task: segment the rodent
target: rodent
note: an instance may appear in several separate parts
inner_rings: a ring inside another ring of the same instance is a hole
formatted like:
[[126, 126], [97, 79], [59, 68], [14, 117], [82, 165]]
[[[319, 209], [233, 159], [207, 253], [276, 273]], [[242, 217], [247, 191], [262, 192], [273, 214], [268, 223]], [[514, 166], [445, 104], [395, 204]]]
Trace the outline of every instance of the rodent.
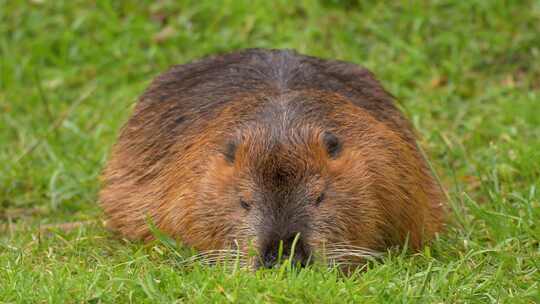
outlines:
[[295, 246], [292, 260], [304, 266], [318, 253], [328, 250], [335, 261], [354, 264], [362, 254], [385, 251], [388, 247], [407, 245], [416, 251], [443, 228], [446, 206], [444, 190], [432, 173], [417, 144], [413, 128], [396, 106], [393, 97], [386, 92], [370, 71], [352, 63], [306, 56], [291, 50], [248, 49], [175, 66], [155, 79], [140, 98], [130, 118], [122, 129], [104, 172], [100, 200], [110, 227], [130, 239], [152, 240], [148, 219], [159, 229], [185, 244], [203, 252], [217, 252], [234, 247], [245, 254], [250, 246], [257, 251], [256, 267], [271, 267], [277, 263], [278, 250], [287, 257]]

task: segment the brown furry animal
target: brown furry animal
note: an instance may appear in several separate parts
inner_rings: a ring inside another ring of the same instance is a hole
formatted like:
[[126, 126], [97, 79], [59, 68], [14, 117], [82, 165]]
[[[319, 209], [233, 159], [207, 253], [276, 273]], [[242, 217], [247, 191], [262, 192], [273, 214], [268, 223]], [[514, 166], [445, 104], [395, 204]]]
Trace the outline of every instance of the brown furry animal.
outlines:
[[130, 239], [151, 239], [148, 218], [162, 231], [203, 252], [217, 252], [238, 246], [243, 257], [250, 243], [262, 257], [256, 261], [256, 266], [276, 265], [279, 246], [285, 256], [290, 255], [294, 244], [293, 260], [304, 265], [314, 254], [326, 251], [331, 260], [351, 264], [359, 258], [407, 242], [415, 250], [442, 228], [445, 201], [444, 195], [417, 146], [411, 126], [395, 106], [391, 97], [368, 70], [350, 63], [303, 56], [292, 51], [251, 49], [177, 66], [156, 78], [140, 99], [132, 116], [122, 130], [104, 174], [104, 186], [99, 197], [111, 227]]

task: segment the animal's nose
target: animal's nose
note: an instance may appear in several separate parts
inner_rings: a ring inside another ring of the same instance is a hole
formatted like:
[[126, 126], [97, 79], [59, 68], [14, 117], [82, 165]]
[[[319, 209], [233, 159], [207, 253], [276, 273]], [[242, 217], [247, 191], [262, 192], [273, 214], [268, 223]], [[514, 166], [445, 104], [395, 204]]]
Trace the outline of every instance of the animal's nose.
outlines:
[[293, 234], [283, 240], [273, 240], [267, 243], [262, 249], [259, 264], [258, 262], [258, 267], [271, 268], [278, 264], [290, 259], [292, 266], [301, 267], [305, 267], [309, 263], [310, 255], [305, 243], [299, 235]]

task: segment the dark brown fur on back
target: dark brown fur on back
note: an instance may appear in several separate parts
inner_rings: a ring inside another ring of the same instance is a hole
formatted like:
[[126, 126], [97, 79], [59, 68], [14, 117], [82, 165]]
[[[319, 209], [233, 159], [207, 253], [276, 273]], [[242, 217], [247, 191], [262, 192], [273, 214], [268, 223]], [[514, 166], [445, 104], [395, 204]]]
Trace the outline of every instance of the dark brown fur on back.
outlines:
[[392, 97], [383, 89], [370, 72], [354, 64], [299, 55], [293, 51], [251, 49], [177, 66], [156, 78], [140, 99], [131, 117], [122, 130], [104, 174], [101, 203], [109, 219], [110, 226], [131, 239], [152, 239], [147, 224], [148, 216], [165, 232], [200, 250], [212, 250], [228, 246], [234, 241], [254, 241], [260, 250], [277, 239], [286, 238], [292, 232], [301, 233], [307, 251], [312, 251], [328, 243], [345, 243], [375, 250], [402, 244], [408, 237], [411, 247], [417, 248], [441, 228], [445, 203], [441, 188], [433, 177], [417, 146], [411, 126], [394, 105]]

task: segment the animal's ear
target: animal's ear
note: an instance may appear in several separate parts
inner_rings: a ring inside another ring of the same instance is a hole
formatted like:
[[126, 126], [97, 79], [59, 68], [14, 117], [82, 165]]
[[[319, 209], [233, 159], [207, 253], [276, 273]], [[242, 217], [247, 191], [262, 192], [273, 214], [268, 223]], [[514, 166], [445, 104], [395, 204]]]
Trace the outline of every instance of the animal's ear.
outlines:
[[236, 155], [238, 144], [236, 140], [229, 140], [226, 144], [222, 152], [227, 162], [231, 163], [231, 164], [235, 162]]
[[328, 154], [331, 158], [335, 158], [338, 156], [342, 149], [342, 144], [338, 137], [334, 134], [330, 132], [324, 132], [322, 138], [325, 147]]

